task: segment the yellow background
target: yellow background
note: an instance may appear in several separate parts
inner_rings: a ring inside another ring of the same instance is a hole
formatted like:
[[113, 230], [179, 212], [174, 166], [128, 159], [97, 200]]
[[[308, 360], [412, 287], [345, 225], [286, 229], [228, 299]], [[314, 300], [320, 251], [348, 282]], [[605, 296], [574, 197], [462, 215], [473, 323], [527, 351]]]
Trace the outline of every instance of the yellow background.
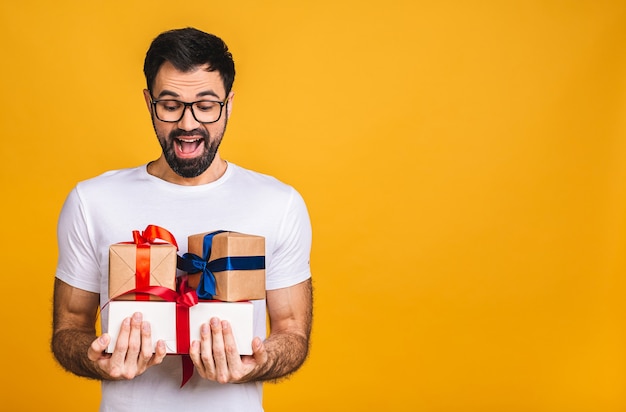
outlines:
[[67, 412], [97, 410], [99, 384], [69, 375], [56, 365], [49, 351], [52, 282], [56, 263], [56, 220], [63, 200], [75, 183], [110, 169], [139, 165], [158, 156], [159, 150], [142, 97], [144, 53], [153, 37], [163, 30], [191, 25], [223, 36], [233, 52], [237, 66], [235, 107], [223, 146], [223, 156], [230, 161], [275, 176], [297, 188], [307, 200], [314, 229], [312, 264], [316, 286], [315, 320], [310, 359], [295, 376], [279, 385], [266, 385], [265, 406], [268, 411], [418, 411], [439, 412], [536, 411], [609, 412], [626, 410], [625, 245], [626, 241], [626, 3], [618, 0], [436, 1], [136, 1], [2, 1], [0, 27], [2, 229], [0, 238], [3, 284], [0, 306], [2, 373], [0, 377], [1, 410], [28, 411], [55, 406]]

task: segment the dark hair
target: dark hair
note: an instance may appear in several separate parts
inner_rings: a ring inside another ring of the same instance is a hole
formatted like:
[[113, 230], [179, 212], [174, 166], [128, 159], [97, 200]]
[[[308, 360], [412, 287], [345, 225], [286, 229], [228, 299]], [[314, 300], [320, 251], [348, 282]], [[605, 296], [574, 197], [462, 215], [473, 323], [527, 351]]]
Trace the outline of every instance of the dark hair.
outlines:
[[144, 72], [148, 90], [152, 91], [155, 79], [160, 68], [165, 61], [170, 62], [178, 71], [187, 72], [199, 66], [208, 65], [208, 71], [218, 71], [223, 81], [226, 95], [230, 93], [234, 81], [235, 73], [234, 61], [224, 41], [217, 36], [203, 32], [194, 28], [189, 27], [181, 29], [170, 30], [162, 33], [155, 38], [148, 49], [144, 62]]

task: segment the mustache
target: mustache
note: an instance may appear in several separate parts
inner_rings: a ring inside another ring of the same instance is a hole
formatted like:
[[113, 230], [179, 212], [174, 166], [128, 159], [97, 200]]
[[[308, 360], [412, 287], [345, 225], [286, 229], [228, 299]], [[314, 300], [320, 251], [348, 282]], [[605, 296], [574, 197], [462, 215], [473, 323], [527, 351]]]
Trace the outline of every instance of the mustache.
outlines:
[[197, 128], [198, 129], [189, 130], [185, 130], [177, 129], [170, 132], [169, 137], [172, 139], [183, 137], [187, 137], [200, 136], [205, 139], [209, 138], [207, 131], [203, 129]]

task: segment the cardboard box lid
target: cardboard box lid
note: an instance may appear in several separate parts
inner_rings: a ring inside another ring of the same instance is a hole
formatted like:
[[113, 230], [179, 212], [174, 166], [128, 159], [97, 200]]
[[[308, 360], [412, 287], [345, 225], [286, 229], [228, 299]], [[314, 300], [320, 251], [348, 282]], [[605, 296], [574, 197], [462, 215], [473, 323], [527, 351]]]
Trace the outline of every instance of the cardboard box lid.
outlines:
[[[211, 256], [211, 260], [221, 257], [228, 256], [265, 256], [265, 238], [261, 236], [245, 234], [236, 232], [222, 232], [214, 236], [212, 241]], [[188, 251], [202, 257], [204, 237], [211, 232], [207, 232], [199, 234], [188, 236]]]

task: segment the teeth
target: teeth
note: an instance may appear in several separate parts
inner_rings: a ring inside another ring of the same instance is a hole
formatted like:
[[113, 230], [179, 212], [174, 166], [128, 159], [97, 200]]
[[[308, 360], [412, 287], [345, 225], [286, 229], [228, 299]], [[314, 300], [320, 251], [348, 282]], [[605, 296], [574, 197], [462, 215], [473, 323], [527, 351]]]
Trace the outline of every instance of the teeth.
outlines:
[[183, 147], [183, 143], [185, 143], [189, 144], [198, 142], [202, 140], [202, 138], [189, 138], [185, 139], [185, 138], [178, 137], [175, 139], [175, 143], [178, 147], [181, 152], [184, 152]]

